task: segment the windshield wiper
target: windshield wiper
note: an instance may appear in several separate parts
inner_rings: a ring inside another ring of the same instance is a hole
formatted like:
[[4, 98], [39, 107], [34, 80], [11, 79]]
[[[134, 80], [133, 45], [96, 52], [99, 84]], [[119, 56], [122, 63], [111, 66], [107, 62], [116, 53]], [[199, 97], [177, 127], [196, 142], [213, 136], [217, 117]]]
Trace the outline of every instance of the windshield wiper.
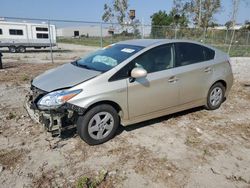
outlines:
[[85, 68], [88, 69], [92, 69], [90, 67], [84, 64], [79, 64], [77, 60], [76, 59], [73, 63], [72, 61], [73, 64], [79, 67]]
[[79, 64], [77, 60], [76, 60], [71, 63], [77, 66], [79, 66]]
[[92, 69], [88, 66], [84, 64], [81, 64], [77, 63], [77, 66], [84, 68], [89, 69], [91, 70]]

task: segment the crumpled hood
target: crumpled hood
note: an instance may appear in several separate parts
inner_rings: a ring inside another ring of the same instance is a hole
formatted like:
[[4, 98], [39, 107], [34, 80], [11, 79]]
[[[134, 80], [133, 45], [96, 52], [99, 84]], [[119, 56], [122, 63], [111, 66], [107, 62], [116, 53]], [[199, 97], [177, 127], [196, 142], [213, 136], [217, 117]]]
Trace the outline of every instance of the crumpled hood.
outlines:
[[100, 74], [101, 74], [101, 72], [93, 70], [91, 70], [76, 66], [71, 63], [69, 63], [58, 67], [54, 69], [49, 70], [33, 79], [32, 85], [42, 90], [47, 92], [51, 92], [51, 91], [63, 88], [71, 87], [94, 77]]

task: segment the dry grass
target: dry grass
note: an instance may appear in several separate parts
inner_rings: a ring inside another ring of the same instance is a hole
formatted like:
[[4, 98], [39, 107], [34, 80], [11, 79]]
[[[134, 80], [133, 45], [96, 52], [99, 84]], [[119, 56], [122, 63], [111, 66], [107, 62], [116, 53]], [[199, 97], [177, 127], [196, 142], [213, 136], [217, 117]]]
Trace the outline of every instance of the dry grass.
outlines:
[[11, 150], [3, 149], [1, 150], [0, 151], [0, 161], [1, 165], [2, 165], [7, 169], [14, 169], [18, 163], [19, 164], [22, 161], [27, 153], [28, 152], [22, 149], [21, 150], [13, 149]]
[[20, 84], [27, 83], [36, 76], [42, 73], [46, 70], [59, 66], [61, 64], [42, 63], [38, 64], [24, 63], [20, 63], [8, 62], [4, 64], [4, 69], [0, 71], [0, 82], [10, 82]]

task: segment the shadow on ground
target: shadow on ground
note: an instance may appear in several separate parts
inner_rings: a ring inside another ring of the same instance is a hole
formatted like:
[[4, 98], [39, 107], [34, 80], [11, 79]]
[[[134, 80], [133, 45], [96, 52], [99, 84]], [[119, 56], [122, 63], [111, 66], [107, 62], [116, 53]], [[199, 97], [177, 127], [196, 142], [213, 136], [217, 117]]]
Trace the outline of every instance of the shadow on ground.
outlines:
[[[160, 123], [169, 119], [173, 118], [178, 117], [192, 113], [203, 110], [205, 108], [203, 107], [195, 107], [197, 108], [190, 109], [172, 114], [164, 116], [146, 121], [130, 125], [125, 127], [121, 125], [119, 126], [117, 131], [116, 136], [121, 134], [125, 131], [129, 132], [138, 129], [148, 126], [153, 125], [157, 123]], [[63, 133], [61, 136], [62, 139], [66, 140], [71, 138], [77, 136], [76, 128], [69, 130], [63, 132]]]

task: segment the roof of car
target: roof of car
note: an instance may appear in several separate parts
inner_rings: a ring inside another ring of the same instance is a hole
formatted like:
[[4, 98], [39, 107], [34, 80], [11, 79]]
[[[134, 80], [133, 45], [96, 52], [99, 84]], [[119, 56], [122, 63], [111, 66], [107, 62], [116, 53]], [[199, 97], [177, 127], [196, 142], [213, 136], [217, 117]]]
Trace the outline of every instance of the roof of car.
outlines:
[[204, 46], [208, 46], [204, 44], [196, 41], [180, 39], [135, 39], [133, 40], [129, 40], [118, 42], [118, 44], [125, 44], [138, 46], [147, 47], [154, 45], [165, 43], [182, 42], [187, 42], [199, 44]]

